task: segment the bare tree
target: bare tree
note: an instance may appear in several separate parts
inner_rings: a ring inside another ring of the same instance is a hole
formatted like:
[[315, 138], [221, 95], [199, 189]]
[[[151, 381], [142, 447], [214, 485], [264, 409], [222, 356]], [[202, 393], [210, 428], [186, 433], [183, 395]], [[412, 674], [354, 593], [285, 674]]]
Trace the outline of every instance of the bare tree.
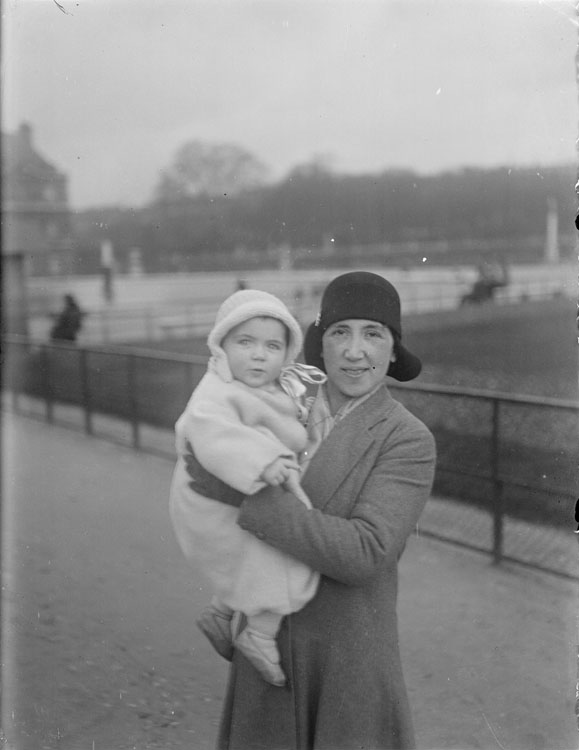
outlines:
[[177, 151], [171, 165], [162, 171], [155, 192], [156, 200], [171, 200], [203, 194], [212, 195], [233, 195], [245, 189], [265, 184], [268, 174], [268, 169], [262, 162], [243, 147], [233, 144], [210, 144], [195, 140], [183, 144]]

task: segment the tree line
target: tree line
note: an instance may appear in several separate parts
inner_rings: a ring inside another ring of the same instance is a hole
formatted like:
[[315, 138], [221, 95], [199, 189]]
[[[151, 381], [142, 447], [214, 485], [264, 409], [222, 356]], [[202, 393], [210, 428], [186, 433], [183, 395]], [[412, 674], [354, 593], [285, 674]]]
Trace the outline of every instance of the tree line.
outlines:
[[570, 166], [480, 169], [471, 168], [425, 176], [409, 170], [389, 170], [374, 174], [338, 174], [320, 159], [294, 168], [280, 181], [267, 183], [267, 169], [256, 159], [236, 146], [209, 149], [195, 142], [179, 150], [170, 168], [163, 170], [151, 201], [142, 207], [108, 207], [77, 212], [74, 217], [74, 232], [79, 257], [95, 258], [95, 248], [105, 239], [112, 241], [118, 263], [124, 264], [132, 248], [138, 248], [146, 271], [200, 270], [221, 265], [247, 267], [278, 263], [280, 247], [299, 264], [359, 254], [367, 247], [412, 260], [425, 247], [436, 248], [442, 262], [476, 262], [476, 252], [504, 253], [509, 249], [515, 261], [520, 254], [530, 260], [541, 253], [545, 239], [548, 200], [555, 201], [558, 211], [562, 251], [571, 254], [576, 210], [575, 168]]

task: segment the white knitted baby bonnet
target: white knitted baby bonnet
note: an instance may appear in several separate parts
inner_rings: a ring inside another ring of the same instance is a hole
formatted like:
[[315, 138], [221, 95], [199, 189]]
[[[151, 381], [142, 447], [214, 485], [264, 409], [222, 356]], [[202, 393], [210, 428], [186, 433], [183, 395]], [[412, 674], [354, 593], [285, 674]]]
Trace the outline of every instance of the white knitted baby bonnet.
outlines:
[[226, 335], [236, 326], [254, 317], [270, 317], [280, 320], [289, 329], [289, 342], [284, 365], [292, 363], [302, 348], [303, 340], [303, 335], [297, 320], [293, 317], [284, 303], [272, 294], [262, 291], [249, 289], [237, 291], [224, 301], [217, 312], [215, 324], [208, 337], [207, 343], [211, 353], [210, 369], [214, 370], [225, 380], [229, 383], [233, 379], [227, 362], [227, 358], [221, 344]]

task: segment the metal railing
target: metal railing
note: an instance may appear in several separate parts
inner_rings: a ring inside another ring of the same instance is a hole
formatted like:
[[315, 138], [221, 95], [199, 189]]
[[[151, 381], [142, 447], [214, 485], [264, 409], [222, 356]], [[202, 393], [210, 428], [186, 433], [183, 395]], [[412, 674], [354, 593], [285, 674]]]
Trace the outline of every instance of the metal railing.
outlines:
[[[434, 385], [390, 383], [390, 390], [428, 425], [436, 436], [439, 455], [437, 474], [446, 474], [465, 478], [468, 483], [481, 482], [486, 486], [486, 492], [477, 492], [472, 499], [481, 507], [488, 509], [492, 520], [492, 546], [490, 550], [473, 540], [476, 534], [467, 534], [468, 539], [455, 538], [446, 531], [424, 529], [423, 533], [481, 551], [490, 551], [495, 562], [508, 561], [525, 564], [579, 580], [575, 559], [567, 559], [567, 566], [572, 572], [555, 569], [545, 563], [539, 565], [519, 554], [510, 554], [505, 549], [506, 519], [516, 517], [571, 528], [579, 478], [579, 401]], [[459, 412], [470, 412], [471, 419], [462, 419], [462, 431], [451, 433], [459, 443], [458, 451], [452, 449], [443, 422], [457, 418], [452, 412], [441, 415], [441, 399], [462, 402]], [[486, 450], [485, 460], [472, 462], [472, 451], [464, 450], [465, 461], [460, 461], [460, 443], [474, 442], [480, 450]], [[484, 428], [481, 412], [485, 409], [487, 413], [486, 441], [479, 439]], [[436, 403], [426, 403], [433, 397]]]
[[[212, 327], [221, 299], [217, 298], [185, 304], [179, 301], [151, 306], [117, 307], [113, 306], [87, 310], [80, 337], [81, 343], [87, 345], [134, 341], [158, 341], [173, 337], [206, 335]], [[471, 283], [439, 280], [435, 283], [399, 282], [400, 293], [405, 314], [445, 311], [457, 309], [464, 294], [470, 290]], [[510, 305], [529, 299], [543, 300], [566, 294], [560, 281], [551, 279], [522, 281], [497, 290], [493, 300], [482, 304]], [[288, 284], [283, 296], [295, 317], [304, 325], [312, 321], [316, 316], [325, 282], [316, 283], [309, 281], [299, 285], [295, 282]], [[33, 338], [48, 339], [53, 317], [39, 309], [30, 313], [29, 332]], [[472, 305], [475, 310], [480, 305]]]
[[[520, 528], [517, 543], [512, 549], [516, 523], [527, 524], [528, 530], [538, 525], [555, 527], [552, 560], [559, 556], [564, 524], [570, 527], [577, 490], [577, 453], [579, 449], [579, 402], [443, 386], [390, 383], [390, 387], [401, 402], [427, 424], [435, 436], [438, 452], [436, 494], [466, 502], [473, 509], [463, 530], [455, 520], [443, 528], [434, 516], [429, 528], [421, 527], [422, 533], [491, 554], [495, 563], [508, 560], [577, 579], [574, 560], [563, 564], [536, 560], [539, 550], [521, 551]], [[161, 353], [130, 347], [90, 347], [40, 342], [13, 335], [2, 338], [5, 365], [2, 387], [14, 411], [33, 414], [51, 423], [68, 422], [72, 409], [86, 433], [117, 440], [136, 448], [174, 458], [172, 429], [193, 389], [205, 372], [207, 357]], [[491, 521], [492, 528], [488, 534], [474, 516]]]

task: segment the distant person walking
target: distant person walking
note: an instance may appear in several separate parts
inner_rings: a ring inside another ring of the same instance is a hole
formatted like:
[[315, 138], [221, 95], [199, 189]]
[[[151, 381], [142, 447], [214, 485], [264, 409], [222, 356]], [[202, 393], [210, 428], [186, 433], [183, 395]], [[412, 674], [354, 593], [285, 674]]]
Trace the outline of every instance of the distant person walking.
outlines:
[[73, 295], [67, 293], [64, 297], [64, 306], [61, 312], [57, 316], [49, 337], [53, 340], [58, 341], [58, 340], [75, 342], [82, 325], [82, 320], [85, 314], [81, 309]]

